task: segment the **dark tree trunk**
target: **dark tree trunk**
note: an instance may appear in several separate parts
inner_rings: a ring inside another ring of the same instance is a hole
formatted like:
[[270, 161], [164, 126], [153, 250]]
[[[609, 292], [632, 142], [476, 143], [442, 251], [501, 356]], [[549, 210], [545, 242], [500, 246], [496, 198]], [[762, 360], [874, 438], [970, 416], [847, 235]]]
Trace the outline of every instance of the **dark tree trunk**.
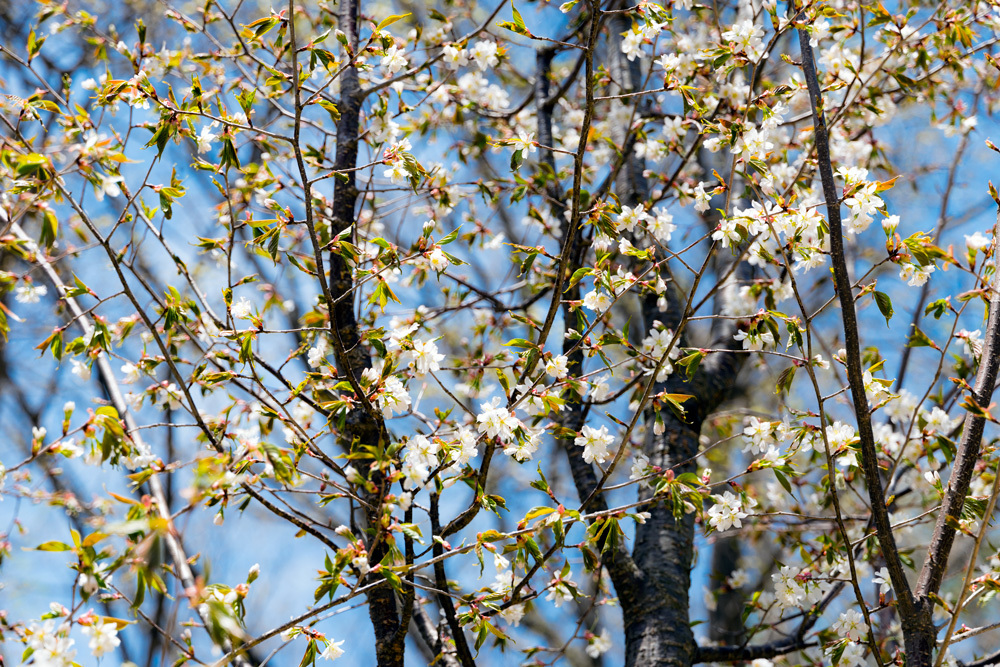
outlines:
[[[660, 502], [649, 509], [652, 516], [637, 528], [633, 558], [640, 572], [633, 595], [621, 599], [626, 631], [626, 665], [637, 667], [686, 667], [692, 664], [696, 646], [689, 622], [689, 600], [690, 574], [693, 557], [694, 514], [685, 514], [678, 520], [670, 503]], [[652, 465], [672, 470], [677, 475], [695, 470], [699, 435], [699, 426], [682, 424], [670, 413], [663, 416], [667, 428], [662, 435], [654, 436], [650, 419], [644, 449]]]
[[[341, 76], [341, 94], [338, 106], [342, 116], [337, 124], [336, 151], [334, 167], [346, 175], [343, 181], [335, 179], [332, 207], [331, 235], [339, 234], [355, 222], [358, 193], [355, 179], [360, 131], [360, 114], [364, 94], [355, 67], [347, 66]], [[352, 377], [355, 384], [372, 362], [361, 340], [359, 326], [354, 311], [354, 281], [352, 268], [338, 252], [330, 252], [330, 295], [335, 302], [331, 309], [331, 331], [335, 344], [338, 373], [343, 377]], [[376, 657], [379, 667], [403, 667], [406, 637], [409, 621], [405, 605], [402, 620], [393, 589], [387, 583], [368, 593], [368, 609], [375, 636]], [[341, 437], [342, 444], [351, 451], [361, 445], [382, 448], [389, 441], [383, 418], [365, 399], [349, 412]], [[388, 541], [380, 526], [382, 499], [386, 492], [386, 481], [382, 472], [372, 471], [368, 477], [370, 485], [363, 495], [368, 507], [363, 518], [369, 562], [374, 566], [388, 554]], [[358, 50], [359, 0], [341, 0], [338, 25], [345, 34], [353, 52]]]

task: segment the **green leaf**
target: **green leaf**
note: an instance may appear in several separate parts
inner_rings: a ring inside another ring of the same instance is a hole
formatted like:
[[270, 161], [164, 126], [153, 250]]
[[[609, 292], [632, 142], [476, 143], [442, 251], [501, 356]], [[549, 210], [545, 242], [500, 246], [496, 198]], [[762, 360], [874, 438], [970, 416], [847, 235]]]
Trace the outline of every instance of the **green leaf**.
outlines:
[[796, 366], [792, 365], [783, 370], [778, 379], [775, 392], [777, 394], [788, 393], [795, 376], [796, 370]]
[[66, 293], [66, 297], [75, 297], [85, 295], [97, 296], [85, 283], [84, 284], [76, 274], [73, 274], [74, 280], [74, 287], [68, 289]]
[[791, 495], [792, 491], [791, 486], [786, 476], [784, 475], [776, 469], [772, 469], [777, 480], [786, 491]]
[[519, 149], [514, 152], [511, 157], [510, 164], [510, 169], [515, 172], [523, 163], [523, 151]]
[[939, 299], [932, 302], [925, 307], [924, 314], [925, 316], [933, 313], [934, 319], [940, 319], [950, 308], [950, 303], [948, 298], [942, 298], [944, 299]]
[[250, 113], [256, 94], [256, 89], [250, 88], [246, 88], [236, 95], [238, 101], [245, 115], [249, 118], [251, 114]]
[[918, 327], [914, 327], [912, 332], [908, 338], [906, 345], [906, 347], [932, 347], [935, 349], [939, 349], [937, 345], [923, 332]]
[[279, 17], [274, 15], [263, 17], [243, 26], [245, 35], [250, 36], [254, 39], [259, 39], [268, 32], [278, 23]]
[[508, 21], [500, 21], [502, 22], [497, 22], [496, 26], [528, 37], [531, 37], [530, 33], [522, 32], [520, 30], [514, 22]]
[[573, 274], [565, 290], [567, 291], [580, 282], [584, 277], [593, 275], [593, 269], [585, 267], [576, 270]]
[[455, 241], [458, 236], [460, 227], [454, 230], [448, 234], [444, 237], [437, 241], [437, 245], [441, 246], [449, 244], [454, 241]]
[[893, 309], [890, 297], [884, 293], [879, 291], [874, 291], [874, 298], [882, 315], [885, 316], [887, 327], [893, 314]]
[[497, 23], [497, 26], [511, 31], [526, 37], [532, 37], [532, 33], [526, 28], [526, 25], [521, 15], [514, 5], [512, 0], [511, 5], [513, 21], [502, 21]]
[[686, 421], [686, 411], [682, 405], [682, 403], [694, 397], [690, 395], [678, 394], [664, 393], [657, 396], [660, 399], [666, 401], [668, 406], [675, 415], [682, 421]]
[[689, 380], [694, 376], [702, 360], [705, 356], [705, 353], [700, 350], [696, 350], [675, 362], [686, 369], [686, 375]]
[[844, 653], [849, 642], [845, 640], [839, 643], [835, 647], [830, 656], [830, 664], [836, 666], [840, 661]]
[[496, 373], [499, 381], [505, 392], [505, 395], [510, 396], [510, 386], [509, 381], [503, 369], [497, 368]]
[[327, 100], [322, 100], [318, 102], [320, 107], [327, 111], [330, 117], [335, 123], [339, 121], [341, 117], [340, 111], [334, 103]]
[[381, 21], [377, 26], [377, 31], [380, 31], [392, 24], [411, 15], [410, 12], [406, 14], [396, 15], [392, 15], [388, 16]]
[[45, 209], [42, 222], [39, 243], [42, 247], [51, 248], [56, 239], [58, 231], [58, 221], [54, 212], [49, 209]]
[[97, 415], [101, 415], [109, 417], [116, 420], [120, 419], [118, 411], [112, 406], [102, 406], [95, 411]]
[[407, 536], [422, 544], [423, 544], [421, 529], [416, 524], [410, 523], [403, 523], [399, 525], [400, 530]]
[[524, 518], [527, 520], [531, 520], [551, 513], [555, 511], [554, 508], [549, 507], [545, 506], [536, 506], [527, 513]]
[[618, 521], [615, 517], [608, 517], [604, 519], [598, 519], [589, 527], [587, 532], [593, 544], [603, 553], [612, 552], [616, 551], [624, 535]]

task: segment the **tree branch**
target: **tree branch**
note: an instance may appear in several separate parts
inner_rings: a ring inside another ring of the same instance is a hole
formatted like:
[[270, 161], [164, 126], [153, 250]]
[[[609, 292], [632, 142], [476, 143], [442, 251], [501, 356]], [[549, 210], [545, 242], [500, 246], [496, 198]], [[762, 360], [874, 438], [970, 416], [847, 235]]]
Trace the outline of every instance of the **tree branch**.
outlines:
[[809, 33], [804, 29], [799, 29], [799, 37], [803, 68], [808, 89], [813, 116], [818, 163], [826, 203], [835, 287], [841, 306], [847, 361], [848, 376], [861, 445], [861, 462], [865, 477], [877, 535], [897, 598], [904, 625], [914, 617], [914, 598], [905, 574], [889, 520], [877, 457], [877, 453], [864, 384], [860, 352], [860, 339], [853, 295], [845, 257], [844, 242], [839, 199], [836, 188], [829, 148], [829, 138]]
[[971, 662], [960, 662], [958, 663], [960, 667], [992, 667], [996, 665], [1000, 665], [1000, 650], [978, 660]]
[[[928, 556], [921, 571], [916, 588], [916, 594], [921, 598], [936, 594], [940, 588], [956, 533], [956, 526], [967, 496], [975, 466], [979, 458], [986, 417], [979, 410], [989, 410], [1000, 367], [1000, 289], [999, 272], [994, 272], [990, 289], [989, 320], [979, 368], [972, 394], [968, 399], [977, 411], [969, 410], [966, 415], [962, 435], [928, 552]], [[999, 268], [996, 242], [995, 237], [993, 249], [995, 266]], [[1000, 212], [998, 212], [998, 226], [994, 226], [994, 236], [1000, 226]]]
[[816, 641], [809, 641], [797, 636], [790, 639], [784, 639], [766, 644], [745, 646], [714, 646], [698, 647], [693, 660], [693, 664], [708, 662], [747, 662], [759, 659], [769, 659], [818, 645]]
[[[455, 644], [458, 661], [462, 667], [475, 667], [475, 660], [468, 645], [462, 626], [459, 624], [451, 598], [446, 593], [449, 588], [443, 560], [437, 560], [434, 564], [435, 585], [439, 591], [445, 591], [437, 595], [439, 605], [444, 613]], [[438, 507], [438, 496], [435, 492], [430, 497], [430, 504], [429, 517], [431, 522], [432, 538], [440, 533], [440, 525]], [[433, 556], [437, 558], [443, 555], [444, 549], [441, 541], [434, 539], [433, 544]]]

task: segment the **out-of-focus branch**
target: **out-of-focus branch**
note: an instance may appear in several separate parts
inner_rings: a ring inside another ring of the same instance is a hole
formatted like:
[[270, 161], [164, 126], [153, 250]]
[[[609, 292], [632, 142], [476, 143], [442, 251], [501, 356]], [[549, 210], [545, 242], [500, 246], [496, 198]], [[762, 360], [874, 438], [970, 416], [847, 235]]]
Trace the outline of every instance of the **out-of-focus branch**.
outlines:
[[[164, 538], [173, 563], [175, 572], [186, 590], [196, 590], [196, 581], [183, 546], [171, 520], [171, 515], [162, 484], [156, 475], [151, 475], [147, 481], [151, 494], [155, 498], [156, 511], [168, 526]], [[129, 436], [141, 452], [150, 452], [149, 446], [143, 442], [140, 431], [121, 392], [116, 378], [106, 355], [100, 355], [95, 361], [99, 374], [113, 405], [127, 426]], [[67, 296], [67, 288], [54, 268], [43, 256], [39, 255], [36, 261], [73, 314], [76, 322], [87, 337], [95, 331], [89, 317], [79, 305], [75, 298]], [[32, 241], [17, 222], [9, 221], [10, 228], [17, 237], [24, 241]], [[196, 604], [196, 611], [207, 628], [211, 626], [207, 608]], [[213, 643], [225, 653], [230, 653], [233, 647], [230, 640], [218, 641], [211, 636]], [[239, 667], [251, 667], [245, 655], [239, 654], [232, 661]]]
[[417, 646], [429, 664], [433, 664], [436, 660], [445, 667], [460, 667], [460, 663], [456, 659], [454, 655], [444, 650], [443, 645], [442, 635], [433, 624], [427, 612], [417, 599], [414, 604], [410, 627], [415, 630], [414, 634]]
[[[937, 226], [935, 230], [934, 243], [937, 244], [949, 219], [947, 212], [956, 181], [958, 170], [963, 161], [963, 157], [968, 146], [969, 133], [962, 136], [948, 172], [948, 176], [945, 188], [942, 194]], [[922, 287], [916, 304], [913, 310], [913, 314], [908, 333], [917, 327], [923, 314], [925, 304], [930, 291], [931, 282], [927, 281]], [[902, 351], [899, 369], [896, 375], [896, 382], [895, 386], [898, 390], [902, 388], [909, 365], [910, 354], [914, 348], [907, 346]]]
[[1000, 664], [1000, 651], [997, 651], [989, 655], [973, 662], [960, 662], [958, 663], [960, 667], [993, 667]]

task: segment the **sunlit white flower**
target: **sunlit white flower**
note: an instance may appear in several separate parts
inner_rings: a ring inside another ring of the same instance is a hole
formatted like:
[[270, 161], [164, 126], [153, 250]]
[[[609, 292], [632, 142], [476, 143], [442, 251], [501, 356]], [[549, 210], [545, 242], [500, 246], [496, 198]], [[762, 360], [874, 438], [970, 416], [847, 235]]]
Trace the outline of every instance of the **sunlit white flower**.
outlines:
[[432, 269], [439, 272], [447, 269], [451, 262], [441, 248], [435, 247], [428, 255], [428, 260]]
[[810, 41], [810, 45], [814, 48], [818, 47], [819, 43], [830, 36], [830, 23], [826, 19], [818, 18], [811, 24]]
[[545, 599], [553, 602], [554, 606], [559, 607], [564, 603], [574, 599], [573, 591], [575, 588], [575, 584], [572, 580], [572, 570], [564, 576], [558, 572], [549, 585], [548, 592]]
[[736, 219], [727, 219], [721, 221], [712, 235], [712, 240], [721, 241], [723, 248], [728, 248], [730, 244], [740, 242], [742, 237]]
[[922, 286], [928, 281], [930, 274], [935, 271], [935, 267], [931, 264], [922, 267], [911, 263], [902, 264], [899, 275], [901, 280], [906, 280], [908, 285], [912, 287], [918, 287]]
[[392, 77], [399, 71], [407, 67], [408, 62], [402, 51], [396, 45], [392, 45], [386, 50], [384, 55], [381, 60], [381, 65], [383, 70], [387, 76]]
[[499, 616], [510, 625], [515, 627], [519, 626], [521, 620], [525, 613], [523, 604], [514, 604], [499, 612]]
[[891, 579], [887, 567], [883, 567], [874, 575], [872, 582], [880, 586], [879, 591], [880, 595], [887, 595], [892, 589]]
[[700, 181], [694, 190], [695, 202], [695, 210], [700, 213], [707, 211], [710, 207], [710, 202], [712, 195], [712, 193], [705, 190], [706, 183]]
[[645, 211], [645, 206], [641, 203], [633, 207], [623, 206], [621, 212], [618, 216], [616, 222], [618, 228], [629, 232], [633, 231], [637, 224], [644, 223], [652, 217]]
[[132, 363], [125, 363], [120, 369], [124, 376], [120, 383], [125, 384], [132, 384], [139, 381], [141, 379], [142, 375], [140, 368]]
[[47, 287], [30, 281], [26, 281], [19, 284], [15, 290], [15, 299], [18, 303], [27, 304], [34, 304], [39, 302], [41, 297], [47, 295]]
[[963, 346], [965, 354], [971, 358], [978, 359], [982, 354], [983, 346], [984, 342], [982, 336], [981, 330], [978, 329], [973, 331], [963, 330], [956, 332], [956, 337], [963, 341]]
[[992, 244], [992, 238], [988, 237], [981, 232], [978, 231], [971, 235], [965, 235], [965, 240], [968, 250], [975, 252], [985, 250]]
[[91, 367], [77, 359], [70, 359], [72, 365], [71, 372], [81, 381], [86, 381], [90, 379], [91, 375]]
[[643, 454], [637, 454], [634, 460], [630, 472], [629, 480], [637, 480], [643, 478], [647, 473], [647, 469], [649, 468], [650, 464], [648, 457]]
[[414, 369], [418, 375], [423, 375], [427, 373], [440, 370], [439, 362], [445, 358], [444, 354], [439, 354], [437, 346], [433, 340], [414, 340], [412, 344], [412, 348], [406, 351], [402, 356], [408, 363], [409, 367]]
[[756, 455], [765, 452], [770, 445], [774, 444], [775, 440], [773, 436], [774, 426], [771, 422], [765, 420], [761, 420], [754, 416], [750, 416], [747, 420], [746, 425], [743, 431], [744, 438], [749, 439], [743, 450], [745, 452], [749, 452]]
[[858, 188], [851, 197], [847, 198], [844, 203], [851, 209], [852, 217], [845, 228], [845, 232], [851, 234], [857, 234], [865, 230], [873, 220], [873, 214], [885, 204], [882, 199], [876, 195], [878, 183], [866, 183]]
[[761, 331], [762, 327], [746, 330], [739, 330], [734, 336], [735, 341], [742, 341], [742, 346], [744, 350], [750, 350], [759, 351], [764, 349], [769, 346], [774, 346], [775, 342], [773, 334], [769, 331]]
[[750, 577], [746, 570], [739, 568], [734, 570], [727, 579], [727, 583], [732, 589], [737, 590], [741, 589], [749, 583]]
[[595, 312], [602, 312], [607, 310], [613, 303], [612, 299], [607, 293], [602, 290], [596, 288], [584, 295], [583, 302], [583, 306], [588, 309]]
[[654, 208], [652, 212], [656, 216], [647, 222], [647, 228], [659, 242], [666, 243], [671, 240], [672, 234], [676, 229], [677, 225], [673, 223], [673, 215], [664, 209], [658, 208]]
[[521, 151], [524, 157], [533, 152], [538, 151], [534, 139], [534, 134], [521, 129], [516, 136], [510, 140], [510, 144], [515, 151]]
[[43, 624], [31, 623], [28, 629], [26, 641], [29, 648], [33, 650], [32, 657], [34, 663], [47, 667], [71, 667], [77, 652], [72, 647], [75, 643], [73, 639], [67, 637], [62, 633], [56, 631], [54, 620], [48, 619]]
[[848, 609], [840, 615], [837, 621], [832, 624], [831, 629], [835, 632], [848, 639], [855, 642], [859, 641], [866, 631], [863, 614], [853, 609]]
[[474, 60], [481, 71], [484, 71], [499, 64], [499, 60], [497, 56], [498, 49], [498, 45], [494, 42], [490, 40], [478, 40], [469, 53]]
[[585, 650], [587, 655], [593, 659], [597, 659], [612, 648], [613, 644], [609, 630], [605, 627], [602, 631], [601, 635], [591, 637], [588, 645]]
[[[833, 667], [859, 667], [866, 664], [864, 659], [865, 653], [865, 645], [852, 642], [848, 642], [844, 648], [843, 652], [837, 662], [833, 664]], [[833, 654], [837, 650], [835, 646], [826, 649], [826, 655], [832, 659]], [[947, 665], [947, 660], [943, 664]], [[953, 667], [949, 664], [948, 667]]]
[[360, 577], [364, 577], [371, 569], [369, 561], [365, 553], [352, 558], [351, 564], [359, 571]]
[[197, 153], [202, 154], [208, 152], [212, 149], [212, 143], [218, 138], [218, 134], [212, 131], [218, 125], [218, 121], [214, 121], [210, 124], [202, 127], [197, 139]]
[[455, 45], [450, 44], [443, 47], [443, 61], [452, 69], [457, 69], [468, 64], [468, 51]]
[[590, 399], [595, 402], [602, 402], [610, 393], [610, 386], [606, 377], [601, 376], [592, 382], [590, 392]]
[[528, 427], [521, 425], [525, 433], [525, 437], [506, 441], [504, 450], [504, 454], [510, 456], [519, 462], [530, 460], [541, 444], [541, 437], [545, 429]]
[[763, 56], [765, 47], [763, 40], [764, 31], [762, 27], [755, 24], [753, 19], [746, 19], [736, 23], [728, 30], [723, 32], [721, 36], [726, 41], [731, 43], [737, 53], [743, 52], [751, 62], [758, 62]]
[[561, 379], [567, 376], [568, 372], [568, 358], [563, 355], [557, 355], [548, 360], [545, 367], [546, 373], [557, 379]]
[[320, 657], [329, 660], [335, 660], [343, 656], [345, 652], [341, 647], [346, 640], [336, 641], [329, 640]]
[[95, 191], [95, 195], [98, 201], [103, 201], [106, 196], [116, 197], [122, 194], [118, 184], [123, 182], [123, 177], [119, 175], [109, 175], [97, 172], [95, 175], [98, 181], [94, 187]]
[[769, 152], [774, 146], [773, 142], [768, 141], [768, 132], [764, 129], [751, 128], [746, 130], [738, 139], [736, 144], [731, 150], [732, 153], [739, 154], [744, 161], [748, 162], [752, 160], [764, 160]]
[[252, 307], [252, 303], [245, 297], [240, 297], [239, 301], [233, 303], [230, 310], [234, 319], [248, 319], [251, 317]]
[[378, 395], [376, 401], [385, 418], [389, 418], [395, 413], [402, 413], [406, 412], [411, 404], [411, 398], [405, 387], [400, 379], [393, 375], [389, 375], [384, 381], [381, 392]]
[[603, 464], [609, 456], [609, 448], [614, 442], [614, 438], [609, 432], [606, 426], [602, 426], [598, 429], [584, 425], [579, 436], [575, 437], [574, 444], [584, 448], [583, 459], [588, 463], [592, 463], [596, 461]]
[[770, 575], [775, 587], [775, 600], [781, 608], [785, 609], [799, 605], [805, 597], [805, 591], [801, 584], [797, 578], [800, 573], [798, 568], [791, 566], [782, 566], [778, 572]]
[[481, 411], [477, 418], [477, 427], [480, 433], [485, 433], [490, 437], [498, 437], [504, 441], [509, 441], [513, 438], [515, 430], [521, 426], [521, 422], [511, 412], [508, 408], [500, 405], [501, 401], [500, 397], [495, 397], [491, 403], [483, 403], [479, 406]]
[[117, 637], [117, 625], [114, 623], [109, 623], [95, 622], [94, 624], [81, 627], [84, 635], [91, 637], [88, 645], [95, 657], [100, 657], [112, 651], [121, 644], [121, 640]]
[[318, 368], [326, 357], [329, 351], [329, 345], [325, 336], [320, 336], [315, 340], [316, 344], [308, 350], [307, 357], [307, 362], [310, 368]]
[[629, 61], [634, 61], [637, 56], [643, 57], [642, 45], [644, 41], [644, 34], [640, 31], [631, 30], [624, 34], [621, 44], [621, 50], [627, 57]]
[[717, 501], [708, 511], [710, 525], [717, 530], [724, 531], [732, 527], [742, 528], [741, 519], [750, 516], [743, 509], [740, 498], [730, 491], [726, 491], [722, 496], [712, 496]]
[[457, 447], [451, 451], [454, 462], [458, 465], [465, 465], [472, 459], [478, 457], [477, 438], [474, 432], [468, 428], [462, 427], [458, 430], [456, 442]]
[[410, 174], [406, 170], [404, 161], [400, 159], [392, 163], [389, 169], [387, 169], [383, 172], [383, 176], [391, 181], [392, 184], [397, 185], [401, 185], [406, 184]]

